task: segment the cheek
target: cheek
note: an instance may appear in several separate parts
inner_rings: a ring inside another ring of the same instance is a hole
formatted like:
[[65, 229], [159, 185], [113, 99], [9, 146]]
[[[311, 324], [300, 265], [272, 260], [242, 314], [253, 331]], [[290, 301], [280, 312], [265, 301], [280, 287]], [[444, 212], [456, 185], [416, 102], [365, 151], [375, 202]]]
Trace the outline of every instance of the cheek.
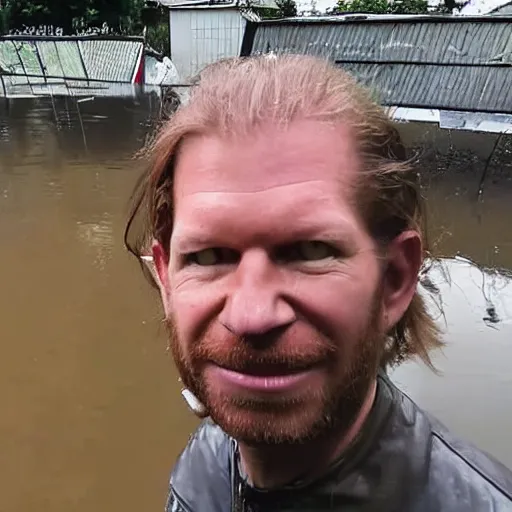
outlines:
[[378, 280], [377, 269], [370, 265], [357, 272], [353, 271], [345, 273], [320, 276], [304, 276], [298, 279], [295, 290], [295, 299], [303, 310], [306, 317], [310, 316], [309, 320], [321, 326], [328, 336], [334, 340], [341, 339], [346, 343], [350, 340], [356, 341], [366, 331], [372, 311]]
[[[378, 267], [375, 259], [361, 257], [357, 262], [344, 266], [342, 270], [323, 275], [310, 275], [297, 273], [289, 274], [282, 282], [282, 294], [289, 297], [289, 302], [295, 304], [304, 318], [313, 328], [322, 330], [332, 340], [342, 339], [345, 343], [349, 340], [357, 340], [367, 328], [378, 280]], [[208, 282], [191, 279], [177, 282], [176, 286], [171, 289], [170, 298], [172, 305], [172, 313], [177, 335], [184, 352], [188, 353], [188, 347], [202, 337], [205, 332], [221, 311], [230, 289], [229, 278]]]
[[198, 283], [190, 281], [182, 284], [171, 291], [172, 309], [172, 315], [177, 335], [180, 342], [186, 353], [188, 347], [202, 336], [207, 328], [218, 312], [218, 306], [221, 302], [219, 292], [220, 287], [213, 284]]

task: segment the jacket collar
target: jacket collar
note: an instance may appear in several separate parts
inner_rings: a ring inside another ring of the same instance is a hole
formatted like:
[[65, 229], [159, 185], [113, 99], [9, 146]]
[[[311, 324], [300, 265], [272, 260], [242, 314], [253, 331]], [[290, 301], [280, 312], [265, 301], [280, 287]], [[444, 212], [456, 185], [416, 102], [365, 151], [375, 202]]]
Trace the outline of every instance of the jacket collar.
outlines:
[[[369, 496], [369, 487], [373, 487], [360, 469], [365, 467], [364, 461], [368, 460], [371, 453], [378, 449], [379, 442], [382, 438], [397, 399], [396, 394], [398, 392], [383, 371], [378, 377], [376, 397], [371, 411], [360, 433], [345, 453], [327, 469], [323, 476], [312, 481], [298, 480], [278, 490], [263, 490], [250, 485], [241, 470], [236, 442], [233, 442], [232, 457], [232, 502], [234, 511], [257, 510], [313, 510], [321, 510], [321, 502], [344, 502], [363, 499]], [[297, 508], [299, 502], [301, 506]]]

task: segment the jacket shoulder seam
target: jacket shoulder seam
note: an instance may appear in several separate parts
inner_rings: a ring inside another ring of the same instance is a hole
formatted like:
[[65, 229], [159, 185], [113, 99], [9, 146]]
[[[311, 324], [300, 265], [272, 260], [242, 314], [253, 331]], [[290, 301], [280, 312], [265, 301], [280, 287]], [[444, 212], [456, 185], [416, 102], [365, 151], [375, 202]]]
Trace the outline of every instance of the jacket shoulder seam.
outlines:
[[432, 435], [440, 441], [445, 446], [450, 450], [450, 452], [460, 459], [483, 479], [507, 498], [512, 501], [512, 493], [509, 492], [493, 478], [487, 474], [466, 456], [458, 451], [452, 444], [437, 431], [432, 431]]

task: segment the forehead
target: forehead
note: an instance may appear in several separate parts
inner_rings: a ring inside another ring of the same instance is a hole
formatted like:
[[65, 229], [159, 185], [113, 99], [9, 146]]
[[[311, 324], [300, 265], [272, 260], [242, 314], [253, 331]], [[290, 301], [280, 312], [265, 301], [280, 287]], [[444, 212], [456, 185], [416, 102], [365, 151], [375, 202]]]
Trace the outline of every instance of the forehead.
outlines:
[[283, 131], [270, 125], [249, 136], [225, 138], [212, 135], [191, 137], [182, 145], [175, 172], [174, 192], [175, 208], [175, 230], [181, 236], [200, 227], [204, 231], [227, 229], [235, 229], [235, 224], [244, 221], [244, 227], [236, 227], [241, 236], [249, 230], [278, 231], [284, 225], [292, 228], [294, 224], [323, 225], [355, 222], [350, 206], [355, 178], [360, 166], [353, 141], [348, 128], [313, 122], [296, 122]]
[[295, 122], [283, 130], [269, 124], [250, 135], [243, 137], [233, 136], [228, 139], [212, 135], [197, 136], [187, 139], [181, 147], [175, 174], [175, 198], [177, 202], [185, 196], [197, 193], [216, 192], [239, 192], [243, 193], [264, 191], [274, 187], [317, 181], [336, 183], [337, 192], [346, 196], [351, 189], [359, 164], [354, 143], [348, 127], [311, 121]]

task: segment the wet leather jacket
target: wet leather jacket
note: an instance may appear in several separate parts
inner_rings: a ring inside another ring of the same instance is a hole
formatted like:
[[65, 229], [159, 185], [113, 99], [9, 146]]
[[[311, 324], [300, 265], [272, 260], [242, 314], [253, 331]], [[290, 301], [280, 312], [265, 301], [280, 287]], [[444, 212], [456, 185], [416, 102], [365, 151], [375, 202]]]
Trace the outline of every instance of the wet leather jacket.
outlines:
[[257, 490], [245, 482], [239, 471], [237, 444], [210, 420], [205, 420], [190, 440], [172, 472], [166, 512], [318, 512], [329, 511], [354, 512], [512, 512], [512, 472], [487, 455], [450, 434], [439, 422], [424, 412], [410, 399], [395, 387], [385, 375], [380, 375], [378, 382], [377, 398], [362, 433], [341, 459], [331, 466], [322, 478], [309, 482], [298, 482], [276, 491]]

